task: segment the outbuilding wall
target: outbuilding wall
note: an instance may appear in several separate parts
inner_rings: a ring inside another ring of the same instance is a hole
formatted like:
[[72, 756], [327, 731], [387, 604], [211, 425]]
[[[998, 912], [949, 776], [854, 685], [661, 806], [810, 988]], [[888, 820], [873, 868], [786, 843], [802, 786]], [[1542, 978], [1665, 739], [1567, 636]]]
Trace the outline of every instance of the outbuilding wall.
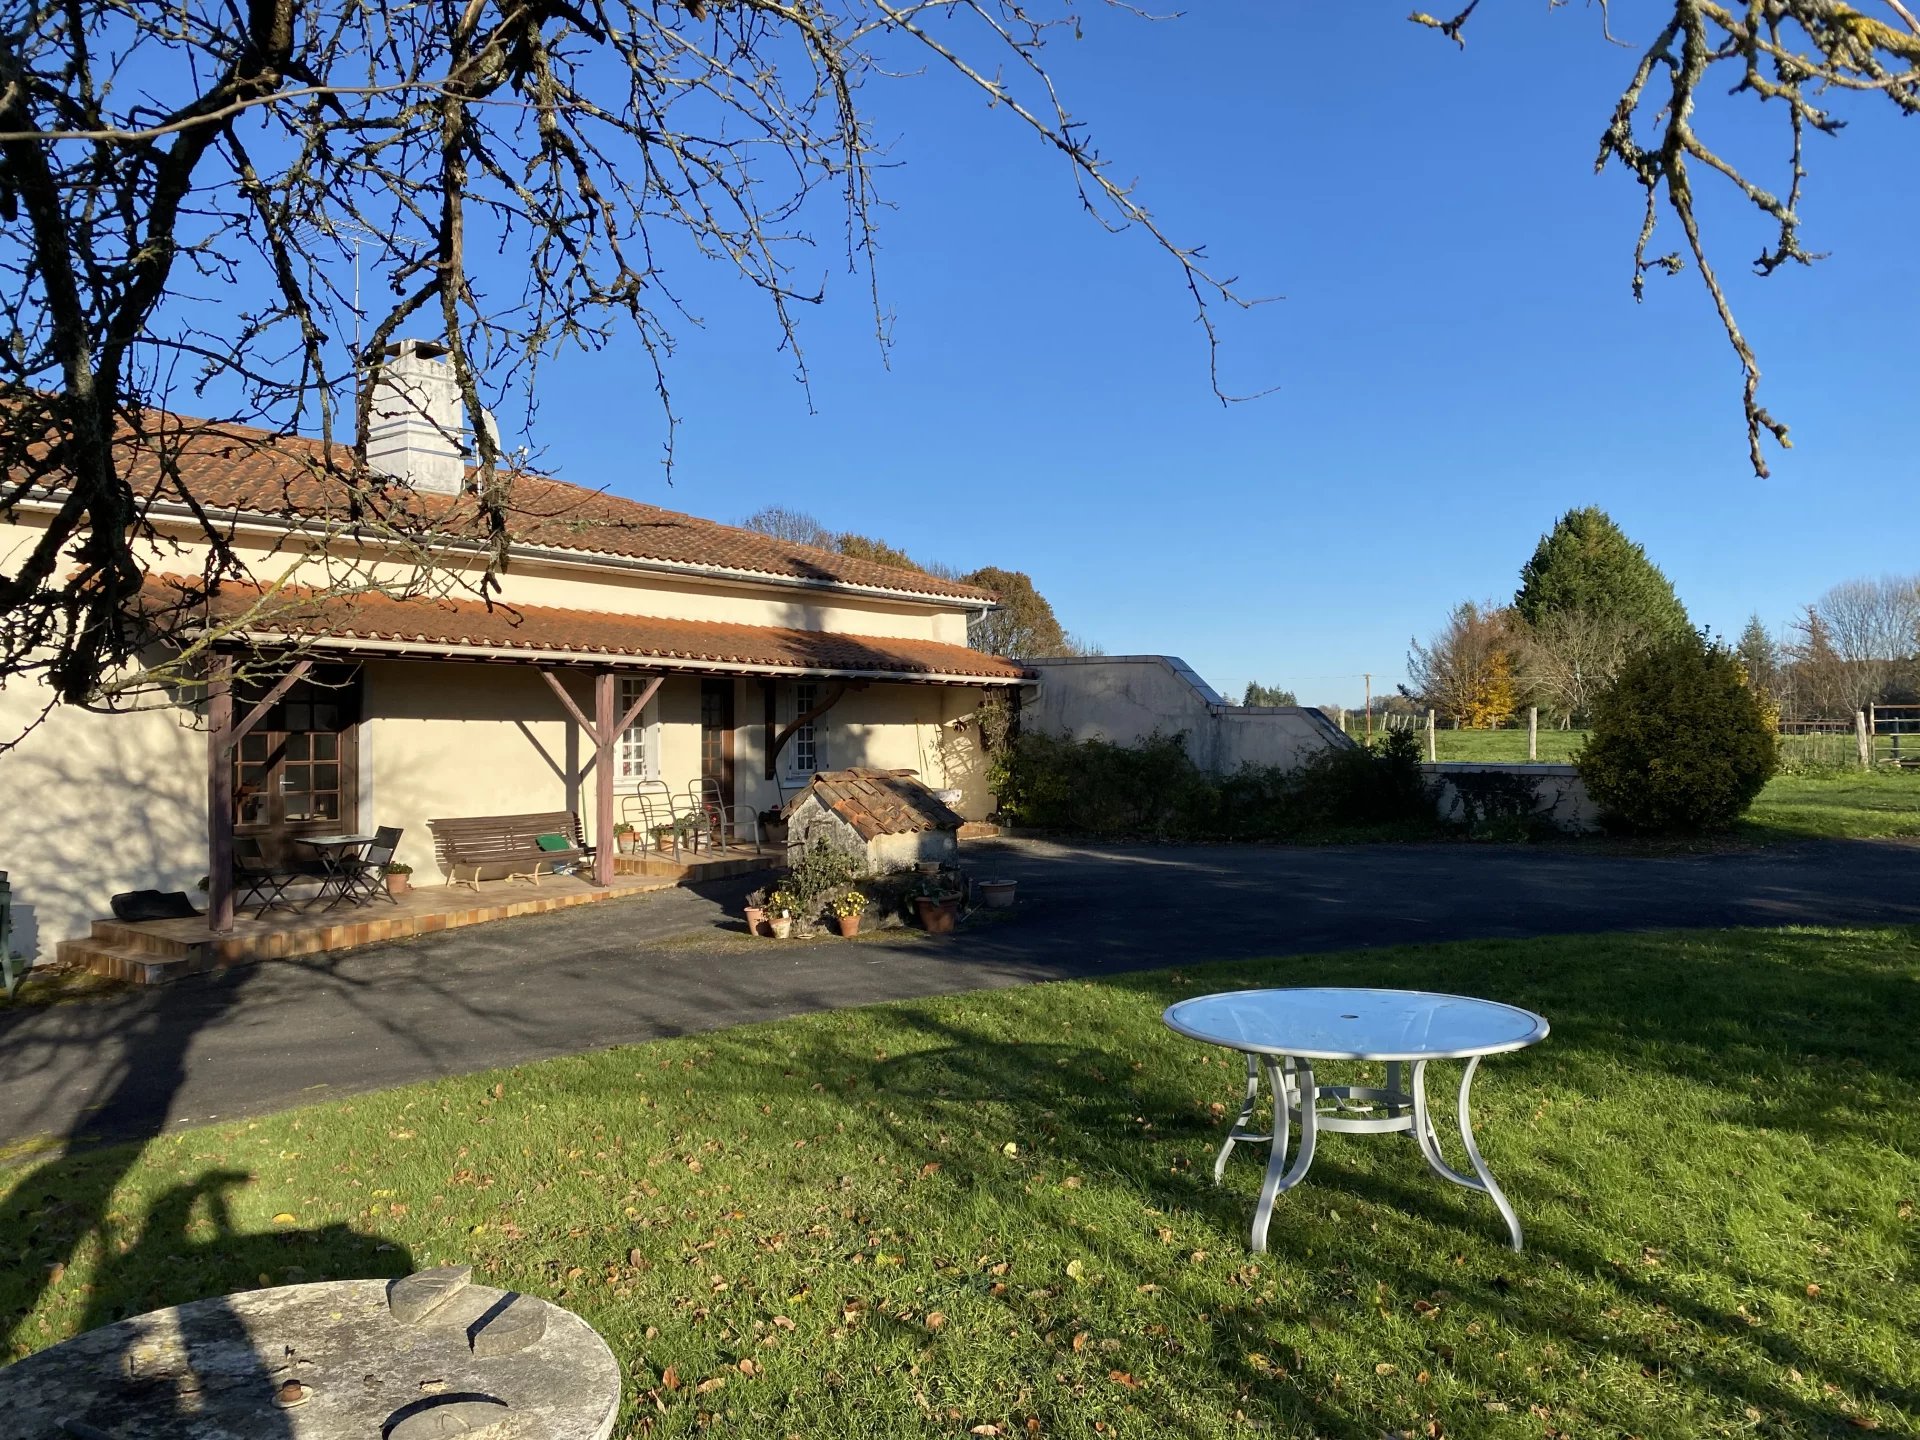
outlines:
[[1119, 657], [1068, 657], [1027, 662], [1039, 677], [1022, 695], [1021, 726], [1026, 730], [1132, 746], [1154, 735], [1184, 735], [1189, 755], [1201, 769], [1227, 775], [1245, 765], [1295, 767], [1324, 749], [1353, 743], [1320, 711], [1306, 707], [1246, 707], [1230, 705], [1177, 656], [1143, 655]]

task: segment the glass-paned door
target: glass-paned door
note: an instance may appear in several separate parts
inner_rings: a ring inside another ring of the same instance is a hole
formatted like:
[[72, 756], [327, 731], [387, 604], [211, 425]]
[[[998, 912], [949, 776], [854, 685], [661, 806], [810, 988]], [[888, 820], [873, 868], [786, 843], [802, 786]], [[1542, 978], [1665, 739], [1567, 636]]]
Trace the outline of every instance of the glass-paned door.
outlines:
[[[360, 710], [360, 687], [357, 667], [316, 667], [310, 678], [297, 682], [238, 745], [235, 754], [235, 833], [257, 836], [270, 860], [312, 858], [296, 841], [300, 835], [353, 832], [357, 824], [357, 728]], [[270, 685], [236, 686], [235, 713], [246, 714]]]
[[703, 679], [701, 683], [701, 707], [700, 750], [702, 779], [719, 780], [724, 802], [731, 806], [736, 800], [734, 768], [734, 683], [732, 679]]

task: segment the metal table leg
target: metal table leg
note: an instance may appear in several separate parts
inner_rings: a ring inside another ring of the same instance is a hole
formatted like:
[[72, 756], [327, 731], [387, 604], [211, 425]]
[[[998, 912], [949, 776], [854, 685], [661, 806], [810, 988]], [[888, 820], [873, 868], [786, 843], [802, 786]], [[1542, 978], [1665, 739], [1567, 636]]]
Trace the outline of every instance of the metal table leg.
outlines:
[[1216, 1187], [1222, 1183], [1226, 1166], [1237, 1142], [1244, 1140], [1253, 1141], [1269, 1140], [1271, 1135], [1255, 1133], [1249, 1128], [1258, 1099], [1259, 1087], [1259, 1070], [1257, 1058], [1249, 1053], [1245, 1057], [1247, 1070], [1243, 1105], [1215, 1160], [1213, 1172]]
[[[1252, 1225], [1250, 1246], [1255, 1254], [1267, 1253], [1269, 1224], [1277, 1197], [1303, 1181], [1313, 1161], [1317, 1132], [1317, 1088], [1309, 1061], [1264, 1055], [1261, 1059], [1273, 1101], [1274, 1125], [1272, 1147]], [[1291, 1166], [1287, 1161], [1291, 1109], [1298, 1107], [1300, 1118], [1300, 1141]]]
[[1475, 1056], [1466, 1063], [1458, 1093], [1458, 1122], [1465, 1148], [1475, 1173], [1471, 1177], [1452, 1168], [1442, 1155], [1426, 1097], [1425, 1080], [1426, 1060], [1413, 1063], [1414, 1137], [1430, 1167], [1441, 1177], [1461, 1186], [1488, 1195], [1509, 1227], [1511, 1249], [1519, 1253], [1523, 1246], [1522, 1231], [1515, 1211], [1487, 1165], [1474, 1137], [1471, 1121], [1470, 1090], [1481, 1057]]

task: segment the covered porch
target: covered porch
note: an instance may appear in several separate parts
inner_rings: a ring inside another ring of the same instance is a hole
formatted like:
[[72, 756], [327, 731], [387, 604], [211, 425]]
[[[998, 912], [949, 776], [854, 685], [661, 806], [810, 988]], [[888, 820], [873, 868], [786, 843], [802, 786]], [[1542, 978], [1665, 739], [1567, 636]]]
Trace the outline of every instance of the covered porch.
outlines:
[[[59, 952], [92, 968], [143, 980], [234, 961], [312, 954], [609, 899], [780, 863], [780, 846], [758, 846], [758, 819], [829, 764], [876, 763], [927, 771], [929, 784], [949, 784], [981, 695], [1020, 676], [1018, 666], [956, 646], [912, 639], [376, 596], [312, 597], [263, 624], [233, 624], [257, 597], [244, 591], [208, 601], [208, 624], [221, 627], [205, 694], [207, 912], [193, 920], [99, 921]], [[413, 867], [414, 892], [399, 903], [247, 913], [234, 883], [236, 842], [256, 856], [262, 836], [294, 855], [307, 834], [371, 834], [383, 826], [402, 831], [397, 858]], [[569, 812], [591, 856], [573, 874], [452, 888], [430, 821], [528, 812]], [[662, 791], [684, 810], [701, 794], [721, 802], [731, 823], [695, 848], [646, 833]]]

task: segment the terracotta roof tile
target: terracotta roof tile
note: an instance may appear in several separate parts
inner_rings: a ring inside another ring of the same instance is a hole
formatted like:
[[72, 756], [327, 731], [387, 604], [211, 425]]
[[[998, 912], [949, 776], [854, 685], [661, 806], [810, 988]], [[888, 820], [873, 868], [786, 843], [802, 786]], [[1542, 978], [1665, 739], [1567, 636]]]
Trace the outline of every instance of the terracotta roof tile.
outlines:
[[851, 825], [863, 840], [871, 841], [877, 836], [959, 828], [964, 818], [944, 803], [911, 770], [884, 770], [861, 767], [815, 774], [807, 790], [786, 805], [784, 813], [790, 817], [806, 800], [814, 799]]
[[[411, 490], [395, 482], [356, 492], [349, 484], [350, 447], [243, 426], [156, 414], [146, 438], [123, 438], [124, 472], [141, 497], [163, 503], [191, 496], [203, 506], [285, 520], [345, 520], [377, 512], [399, 527], [484, 543], [487, 521], [473, 495], [441, 496]], [[720, 569], [835, 585], [884, 589], [948, 600], [991, 602], [990, 592], [921, 572], [825, 551], [541, 476], [515, 476], [510, 490], [509, 527], [513, 544]]]
[[[1014, 662], [960, 646], [932, 641], [631, 615], [550, 607], [486, 605], [478, 601], [425, 598], [398, 599], [376, 594], [328, 595], [288, 590], [275, 596], [252, 633], [326, 639], [348, 649], [354, 640], [418, 645], [424, 649], [509, 649], [569, 658], [618, 656], [700, 666], [710, 664], [764, 667], [801, 674], [866, 673], [960, 677], [1013, 684], [1029, 673]], [[236, 620], [261, 601], [259, 588], [228, 582], [213, 597], [202, 597], [198, 580], [156, 574], [147, 578], [141, 607], [179, 625], [181, 608], [204, 609], [212, 620]]]

